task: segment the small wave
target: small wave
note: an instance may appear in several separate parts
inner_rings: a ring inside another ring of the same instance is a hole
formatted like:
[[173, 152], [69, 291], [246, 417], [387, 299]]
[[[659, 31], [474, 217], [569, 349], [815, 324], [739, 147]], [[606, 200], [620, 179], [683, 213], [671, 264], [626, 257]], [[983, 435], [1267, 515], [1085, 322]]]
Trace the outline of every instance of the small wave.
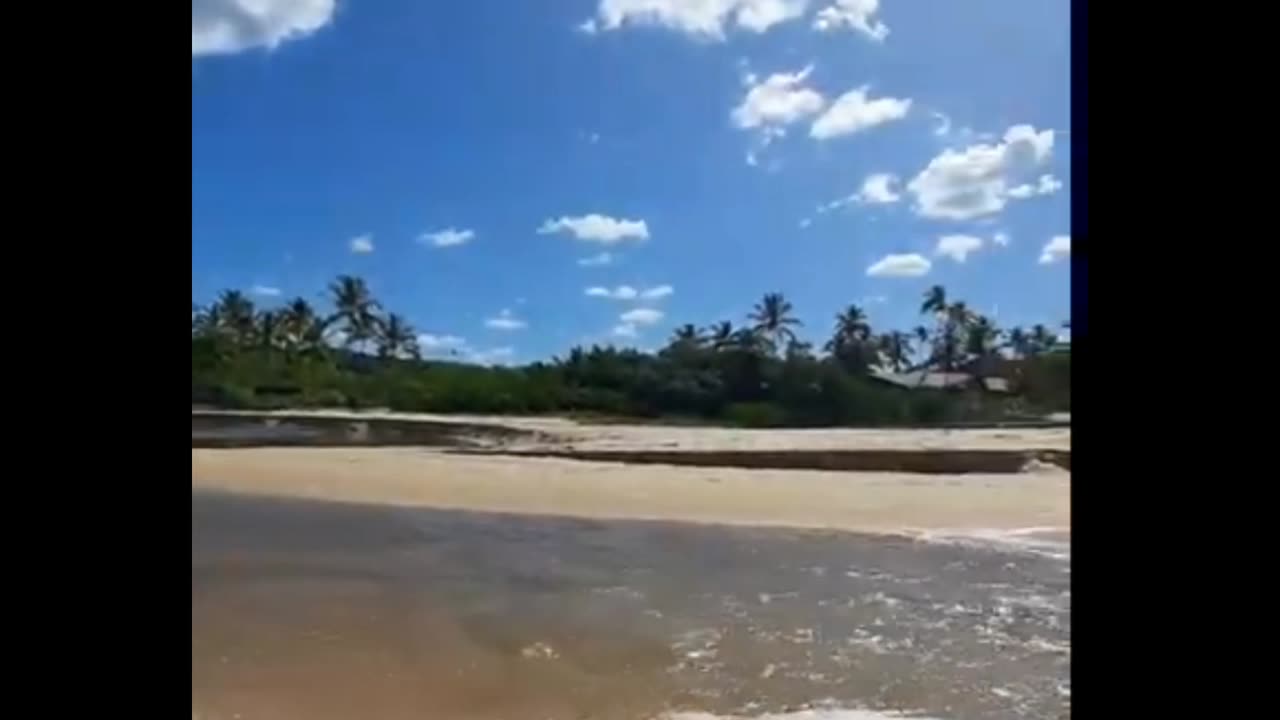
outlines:
[[905, 533], [919, 542], [955, 545], [1032, 554], [1068, 562], [1071, 558], [1069, 537], [1061, 540], [1047, 535], [1067, 535], [1070, 529], [1057, 527], [1030, 527], [1011, 529], [993, 529], [989, 528], [959, 529], [909, 530]]
[[627, 586], [594, 587], [591, 592], [598, 595], [616, 597], [631, 600], [635, 600], [640, 601], [645, 599], [645, 595], [640, 591]]
[[730, 715], [718, 715], [701, 712], [683, 712], [664, 715], [657, 720], [939, 720], [934, 718], [913, 714], [894, 711], [877, 711], [861, 709], [832, 709], [806, 709], [797, 711], [750, 716]]

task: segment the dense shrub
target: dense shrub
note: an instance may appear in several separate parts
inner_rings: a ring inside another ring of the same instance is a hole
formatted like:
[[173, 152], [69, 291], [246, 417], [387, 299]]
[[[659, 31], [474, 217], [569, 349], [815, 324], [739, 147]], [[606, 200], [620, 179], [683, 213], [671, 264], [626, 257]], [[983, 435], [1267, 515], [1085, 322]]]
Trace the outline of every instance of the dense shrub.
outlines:
[[778, 406], [769, 403], [757, 402], [733, 403], [725, 409], [723, 419], [729, 424], [741, 427], [752, 428], [766, 428], [781, 427], [786, 425], [786, 412]]
[[[1006, 345], [996, 344], [1000, 334], [989, 321], [946, 299], [942, 287], [930, 288], [921, 313], [938, 321], [915, 350], [935, 367], [960, 368], [970, 361], [1005, 361], [998, 350], [1007, 346], [1028, 360], [1013, 362], [1015, 401], [972, 391], [950, 392], [897, 388], [869, 376], [873, 367], [908, 367], [913, 333], [872, 334], [864, 312], [852, 305], [837, 316], [837, 326], [821, 358], [795, 336], [790, 304], [779, 294], [768, 294], [749, 316], [755, 325], [734, 330], [728, 322], [702, 331], [690, 325], [679, 328], [668, 345], [655, 354], [611, 347], [573, 348], [566, 357], [522, 367], [486, 367], [455, 362], [417, 360], [416, 335], [398, 315], [382, 316], [362, 280], [343, 276], [330, 286], [336, 312], [324, 319], [300, 298], [280, 309], [258, 312], [246, 295], [229, 290], [210, 308], [192, 308], [192, 402], [234, 408], [298, 406], [363, 408], [382, 407], [411, 412], [458, 413], [567, 413], [609, 418], [711, 420], [749, 427], [913, 425], [996, 419], [1070, 409], [1070, 352], [1047, 352], [1057, 342], [1045, 326], [1008, 332]], [[374, 327], [376, 338], [363, 344], [372, 354], [331, 348], [330, 330], [346, 327]]]

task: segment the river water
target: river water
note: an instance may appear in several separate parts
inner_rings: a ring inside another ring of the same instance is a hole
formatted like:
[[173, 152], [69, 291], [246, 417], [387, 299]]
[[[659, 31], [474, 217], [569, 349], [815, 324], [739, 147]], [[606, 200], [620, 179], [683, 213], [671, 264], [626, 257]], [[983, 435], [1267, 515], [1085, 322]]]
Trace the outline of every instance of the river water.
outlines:
[[949, 719], [1062, 718], [1070, 715], [1070, 556], [1065, 540], [1002, 537], [936, 537], [930, 540], [842, 533], [516, 516], [241, 497], [192, 490], [192, 718], [529, 720], [746, 718], [855, 720], [904, 716]]

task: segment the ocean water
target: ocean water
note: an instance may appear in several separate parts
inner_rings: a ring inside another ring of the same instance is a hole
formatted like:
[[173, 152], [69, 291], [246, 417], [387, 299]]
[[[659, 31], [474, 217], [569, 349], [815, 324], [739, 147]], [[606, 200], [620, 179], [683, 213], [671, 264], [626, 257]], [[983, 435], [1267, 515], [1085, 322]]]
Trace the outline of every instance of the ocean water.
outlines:
[[500, 515], [240, 497], [192, 490], [192, 718], [354, 718], [720, 720], [727, 718], [790, 720], [1058, 718], [1070, 715], [1070, 555], [1068, 542], [1031, 529], [1021, 533], [937, 532], [911, 537]]

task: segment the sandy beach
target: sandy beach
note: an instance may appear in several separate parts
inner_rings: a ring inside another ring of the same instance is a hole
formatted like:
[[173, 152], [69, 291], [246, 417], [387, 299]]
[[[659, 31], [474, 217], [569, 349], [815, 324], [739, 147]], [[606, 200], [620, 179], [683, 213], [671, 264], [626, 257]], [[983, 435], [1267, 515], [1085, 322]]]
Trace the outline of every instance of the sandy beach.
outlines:
[[631, 465], [570, 460], [457, 455], [423, 449], [399, 448], [260, 448], [227, 450], [192, 449], [192, 483], [194, 488], [258, 495], [401, 506], [595, 518], [663, 520], [880, 532], [1046, 528], [1065, 534], [1069, 526], [1070, 473], [1054, 469], [1015, 474], [928, 475], [901, 473], [866, 473]]

